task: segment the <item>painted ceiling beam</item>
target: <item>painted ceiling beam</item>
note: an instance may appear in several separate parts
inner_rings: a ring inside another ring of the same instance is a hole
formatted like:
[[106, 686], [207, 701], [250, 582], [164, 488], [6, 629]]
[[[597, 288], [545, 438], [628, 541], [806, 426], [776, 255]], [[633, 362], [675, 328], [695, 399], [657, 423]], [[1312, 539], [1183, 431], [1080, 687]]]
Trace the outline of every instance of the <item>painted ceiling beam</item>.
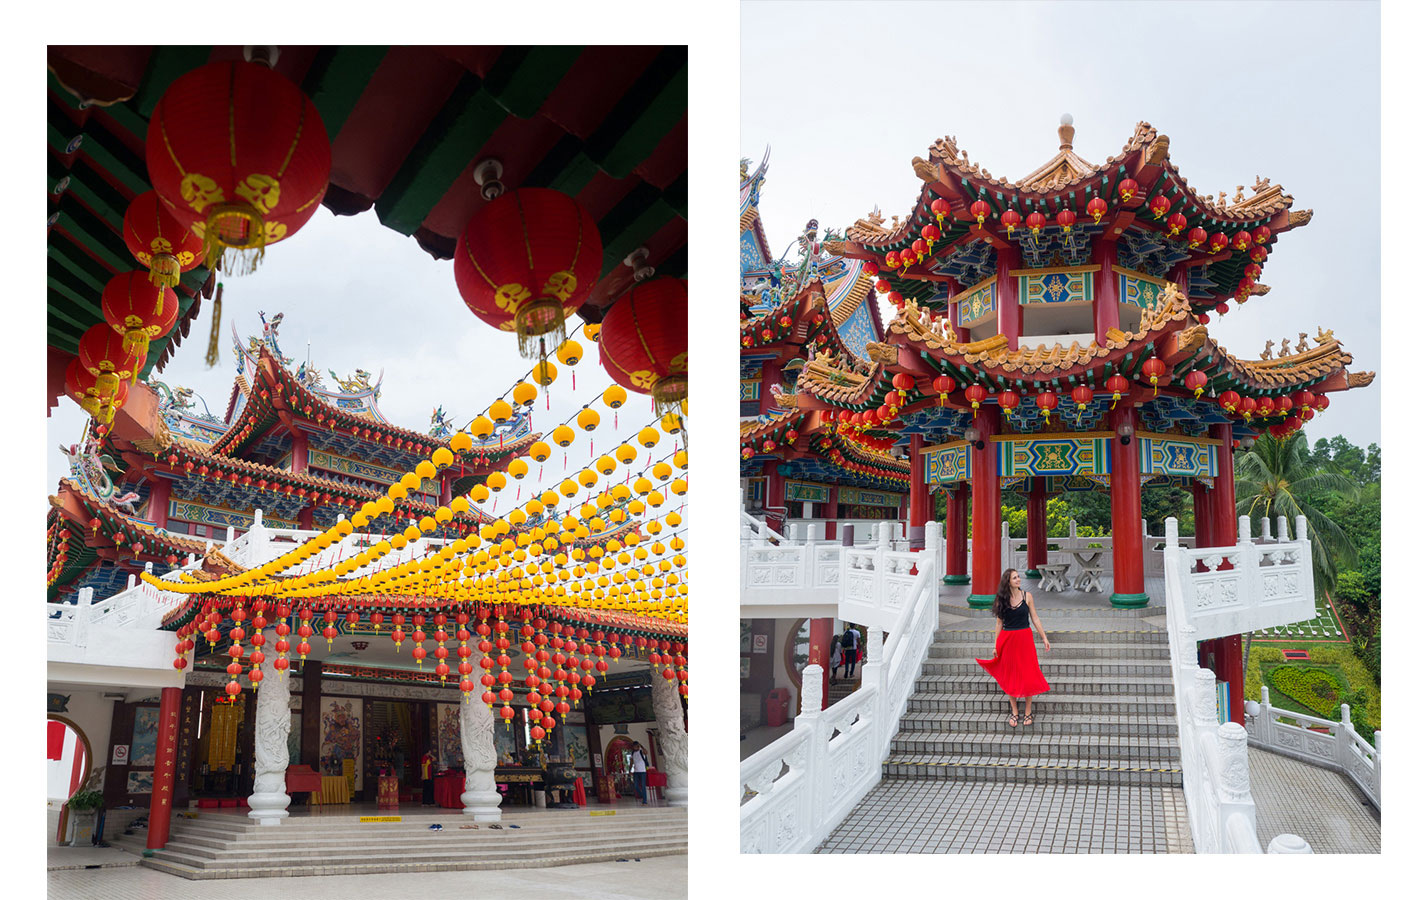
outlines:
[[356, 46], [334, 47], [321, 47], [303, 81], [301, 88], [316, 106], [332, 144], [390, 49], [386, 46]]

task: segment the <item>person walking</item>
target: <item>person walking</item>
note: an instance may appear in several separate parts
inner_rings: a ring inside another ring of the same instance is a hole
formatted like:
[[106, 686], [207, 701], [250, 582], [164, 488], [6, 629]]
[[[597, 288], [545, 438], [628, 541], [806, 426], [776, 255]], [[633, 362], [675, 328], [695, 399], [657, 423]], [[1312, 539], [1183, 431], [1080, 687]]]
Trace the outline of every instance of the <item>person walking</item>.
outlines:
[[841, 645], [845, 667], [845, 677], [849, 682], [853, 677], [856, 664], [858, 658], [861, 635], [852, 623], [847, 623], [847, 627], [841, 637]]
[[835, 684], [837, 680], [837, 670], [841, 668], [843, 664], [843, 652], [841, 646], [841, 636], [834, 635], [832, 641], [830, 656], [831, 683]]
[[1017, 727], [1019, 723], [1017, 698], [1025, 698], [1025, 709], [1022, 724], [1026, 726], [1033, 724], [1033, 697], [1051, 689], [1040, 669], [1030, 622], [1042, 638], [1045, 651], [1051, 651], [1051, 645], [1038, 617], [1031, 594], [1022, 590], [1019, 573], [1013, 568], [1003, 573], [992, 608], [996, 618], [995, 649], [993, 659], [975, 659], [998, 683], [1008, 698], [1011, 710], [1008, 720], [1009, 727]]
[[634, 790], [641, 805], [648, 805], [647, 796], [647, 772], [648, 764], [643, 747], [636, 741], [632, 746], [630, 753], [631, 768]]

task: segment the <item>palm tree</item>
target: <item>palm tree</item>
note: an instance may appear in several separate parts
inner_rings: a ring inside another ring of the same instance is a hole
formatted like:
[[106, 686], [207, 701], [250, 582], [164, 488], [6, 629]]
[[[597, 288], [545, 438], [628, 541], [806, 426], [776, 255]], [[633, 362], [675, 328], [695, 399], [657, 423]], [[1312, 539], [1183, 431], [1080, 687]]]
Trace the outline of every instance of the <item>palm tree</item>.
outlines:
[[1252, 516], [1283, 516], [1294, 522], [1301, 515], [1307, 519], [1312, 552], [1315, 585], [1320, 594], [1327, 595], [1335, 585], [1337, 564], [1353, 563], [1358, 555], [1355, 547], [1340, 525], [1322, 513], [1314, 501], [1319, 494], [1332, 492], [1347, 500], [1357, 500], [1360, 488], [1350, 477], [1309, 455], [1307, 441], [1302, 433], [1286, 438], [1276, 438], [1267, 433], [1260, 436], [1252, 448], [1238, 457], [1235, 463], [1235, 486], [1237, 513]]

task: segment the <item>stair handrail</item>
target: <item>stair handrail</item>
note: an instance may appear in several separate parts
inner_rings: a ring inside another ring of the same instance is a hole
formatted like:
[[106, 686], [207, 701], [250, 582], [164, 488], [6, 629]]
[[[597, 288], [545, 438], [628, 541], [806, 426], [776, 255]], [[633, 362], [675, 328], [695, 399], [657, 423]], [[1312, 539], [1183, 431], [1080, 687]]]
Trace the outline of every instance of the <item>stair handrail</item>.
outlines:
[[740, 504], [740, 525], [749, 528], [755, 536], [784, 543], [788, 542], [788, 538], [771, 528], [764, 520], [756, 518], [747, 512], [745, 507]]
[[881, 770], [938, 625], [938, 566], [943, 550], [939, 522], [926, 524], [926, 549], [915, 555], [916, 572], [906, 602], [884, 641], [881, 628], [869, 629], [861, 686], [852, 695], [822, 710], [824, 672], [818, 664], [807, 665], [802, 675], [802, 710], [787, 733], [740, 763], [740, 851], [746, 853], [810, 852], [829, 836], [863, 797], [881, 781]]
[[[1244, 727], [1232, 721], [1220, 725], [1215, 673], [1199, 665], [1196, 644], [1196, 627], [1189, 622], [1183, 597], [1182, 575], [1189, 575], [1189, 566], [1184, 563], [1183, 551], [1179, 539], [1179, 526], [1175, 516], [1165, 519], [1165, 606], [1174, 703], [1177, 717], [1185, 802], [1195, 853], [1263, 853], [1256, 829], [1255, 805], [1250, 789], [1247, 733]], [[1249, 552], [1241, 547], [1208, 547], [1205, 551], [1237, 566], [1242, 565], [1240, 555]], [[1284, 848], [1306, 843], [1294, 835], [1281, 835], [1271, 842], [1269, 852], [1295, 852]], [[1240, 534], [1248, 537], [1248, 516], [1239, 519]], [[1306, 527], [1301, 519], [1300, 534]]]
[[1270, 705], [1268, 686], [1261, 686], [1261, 701], [1246, 701], [1246, 730], [1250, 745], [1345, 774], [1377, 809], [1381, 809], [1381, 770], [1382, 744], [1381, 731], [1376, 731], [1371, 745], [1353, 728], [1349, 704], [1341, 704], [1339, 722], [1295, 712]]

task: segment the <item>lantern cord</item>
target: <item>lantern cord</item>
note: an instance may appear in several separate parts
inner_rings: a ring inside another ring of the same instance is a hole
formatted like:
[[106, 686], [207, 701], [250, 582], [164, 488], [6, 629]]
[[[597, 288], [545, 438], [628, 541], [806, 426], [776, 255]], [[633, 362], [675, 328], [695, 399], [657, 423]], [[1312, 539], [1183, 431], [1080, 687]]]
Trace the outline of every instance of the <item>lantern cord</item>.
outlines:
[[211, 331], [205, 361], [209, 369], [216, 366], [219, 361], [220, 322], [222, 309], [223, 283], [218, 282], [213, 302]]

